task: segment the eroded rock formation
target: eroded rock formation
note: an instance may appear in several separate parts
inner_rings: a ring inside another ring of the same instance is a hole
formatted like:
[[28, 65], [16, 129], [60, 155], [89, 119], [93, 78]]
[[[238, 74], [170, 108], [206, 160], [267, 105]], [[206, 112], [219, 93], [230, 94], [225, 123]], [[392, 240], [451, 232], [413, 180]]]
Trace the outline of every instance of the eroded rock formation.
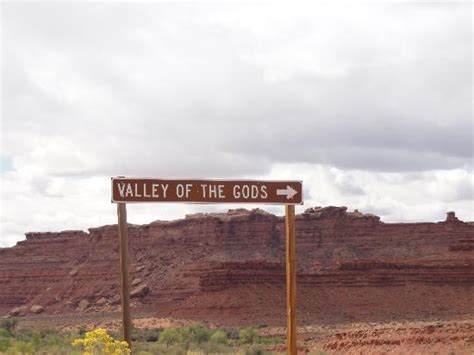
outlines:
[[[436, 223], [383, 224], [377, 216], [349, 211], [344, 207], [316, 207], [296, 216], [299, 319], [303, 322], [438, 316], [470, 313], [474, 280], [474, 224], [459, 221], [451, 211], [445, 221]], [[257, 209], [251, 211], [240, 209], [220, 214], [196, 214], [177, 221], [158, 221], [145, 225], [129, 225], [131, 263], [130, 270], [134, 293], [131, 303], [135, 310], [162, 316], [183, 317], [226, 322], [271, 323], [284, 323], [285, 278], [284, 271], [284, 226], [282, 218]], [[117, 226], [111, 225], [82, 231], [67, 231], [56, 233], [26, 233], [26, 239], [14, 247], [0, 249], [0, 315], [29, 313], [32, 306], [39, 305], [45, 314], [120, 310]]]

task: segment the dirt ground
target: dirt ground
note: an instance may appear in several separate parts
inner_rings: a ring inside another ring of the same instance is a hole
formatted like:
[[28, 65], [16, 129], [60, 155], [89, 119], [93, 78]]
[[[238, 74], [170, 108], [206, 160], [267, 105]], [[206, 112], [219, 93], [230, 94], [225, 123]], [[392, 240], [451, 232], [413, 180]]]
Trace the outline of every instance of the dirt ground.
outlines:
[[[397, 321], [384, 323], [356, 323], [322, 324], [298, 327], [298, 353], [327, 354], [449, 354], [474, 355], [474, 318], [469, 316], [454, 319]], [[108, 314], [97, 314], [23, 317], [18, 319], [18, 327], [25, 329], [53, 329], [69, 331], [81, 328], [88, 329], [99, 327], [104, 327], [111, 330], [116, 330], [121, 326], [120, 314]], [[134, 326], [138, 328], [157, 328], [186, 326], [197, 322], [167, 318], [157, 318], [143, 316], [134, 318]], [[263, 335], [285, 339], [286, 327], [263, 327], [258, 330]], [[285, 352], [285, 345], [269, 347], [267, 350], [278, 353]], [[208, 323], [207, 326], [213, 327], [218, 325]]]
[[[442, 321], [413, 321], [385, 323], [367, 323], [345, 324], [325, 326], [317, 325], [298, 328], [298, 341], [299, 353], [332, 354], [452, 354], [474, 354], [474, 320], [444, 320]], [[267, 334], [285, 337], [285, 328], [271, 328], [263, 331]], [[280, 351], [285, 349], [275, 348], [268, 350]]]

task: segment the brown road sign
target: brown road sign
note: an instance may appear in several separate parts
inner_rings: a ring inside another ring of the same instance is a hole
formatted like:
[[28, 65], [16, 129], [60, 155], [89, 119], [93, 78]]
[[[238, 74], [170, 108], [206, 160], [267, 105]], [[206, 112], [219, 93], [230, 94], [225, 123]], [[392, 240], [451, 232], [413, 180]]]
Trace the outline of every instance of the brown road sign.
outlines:
[[116, 177], [112, 179], [112, 202], [116, 203], [163, 202], [208, 203], [251, 203], [295, 205], [294, 204], [303, 204], [302, 187], [302, 181], [272, 181], [250, 180], [235, 180], [173, 179], [135, 178]]

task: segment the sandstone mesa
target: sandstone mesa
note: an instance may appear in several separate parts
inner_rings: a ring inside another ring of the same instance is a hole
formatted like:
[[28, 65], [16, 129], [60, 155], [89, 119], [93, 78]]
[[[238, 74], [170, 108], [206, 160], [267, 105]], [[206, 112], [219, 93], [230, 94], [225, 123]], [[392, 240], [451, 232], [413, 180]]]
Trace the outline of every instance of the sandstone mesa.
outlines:
[[[314, 207], [296, 216], [298, 316], [300, 323], [378, 320], [453, 316], [472, 313], [472, 294], [474, 282], [474, 223], [459, 221], [453, 212], [449, 212], [445, 221], [434, 223], [384, 223], [376, 216], [355, 211], [349, 213], [346, 207]], [[143, 225], [129, 225], [132, 291], [132, 311], [161, 316], [240, 324], [249, 323], [285, 324], [284, 219], [261, 210], [235, 209], [227, 213], [195, 214], [177, 221], [157, 221]], [[115, 312], [120, 310], [117, 225], [110, 225], [83, 231], [66, 231], [54, 233], [27, 233], [25, 240], [10, 248], [0, 248], [0, 315], [53, 314], [99, 312]]]

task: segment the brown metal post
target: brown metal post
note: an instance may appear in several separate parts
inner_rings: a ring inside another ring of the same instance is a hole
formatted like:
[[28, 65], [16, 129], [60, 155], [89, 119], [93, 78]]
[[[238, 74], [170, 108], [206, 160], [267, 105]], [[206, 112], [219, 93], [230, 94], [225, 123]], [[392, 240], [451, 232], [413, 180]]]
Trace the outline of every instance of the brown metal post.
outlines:
[[123, 338], [129, 345], [130, 350], [132, 346], [131, 339], [131, 326], [130, 303], [130, 289], [128, 269], [128, 235], [127, 224], [126, 203], [117, 203], [118, 224], [119, 242], [120, 264], [121, 286], [122, 312]]
[[295, 209], [294, 205], [285, 205], [286, 219], [285, 218], [286, 235], [286, 276], [287, 298], [287, 355], [297, 355], [296, 308], [296, 273], [295, 256], [296, 252], [295, 231]]

